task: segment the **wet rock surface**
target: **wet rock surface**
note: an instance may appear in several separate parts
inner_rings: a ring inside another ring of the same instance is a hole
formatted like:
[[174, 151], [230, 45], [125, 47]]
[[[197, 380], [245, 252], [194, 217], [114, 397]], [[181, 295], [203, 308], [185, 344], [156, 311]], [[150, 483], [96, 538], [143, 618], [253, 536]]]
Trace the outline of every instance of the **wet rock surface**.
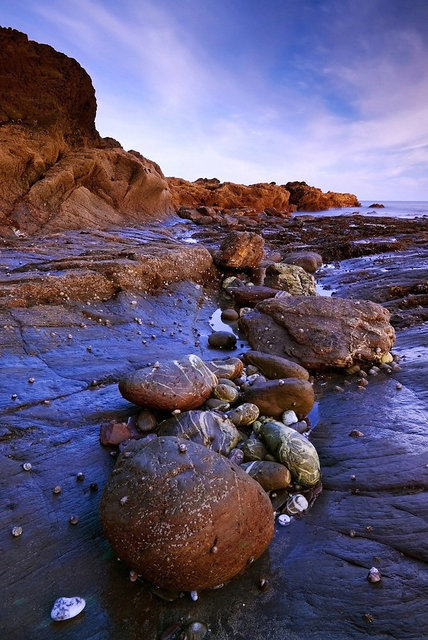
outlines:
[[[88, 299], [90, 305], [70, 296], [52, 303], [13, 308], [7, 299], [1, 308], [2, 342], [1, 438], [2, 532], [4, 603], [0, 625], [11, 640], [60, 638], [78, 640], [83, 637], [122, 640], [157, 639], [168, 626], [200, 620], [209, 626], [210, 637], [216, 640], [244, 637], [277, 640], [359, 640], [363, 638], [419, 640], [428, 634], [425, 610], [426, 588], [426, 453], [427, 391], [426, 386], [428, 339], [426, 323], [398, 331], [395, 349], [403, 358], [398, 371], [368, 377], [368, 385], [361, 391], [358, 373], [348, 376], [324, 374], [316, 379], [318, 424], [310, 435], [320, 457], [325, 490], [305, 516], [284, 527], [277, 525], [271, 547], [244, 573], [219, 590], [202, 592], [195, 603], [188, 597], [165, 601], [142, 584], [128, 580], [129, 569], [115, 558], [103, 536], [97, 513], [101, 492], [114, 466], [115, 458], [99, 445], [99, 425], [105, 420], [125, 421], [136, 409], [118, 395], [117, 381], [128, 372], [163, 359], [195, 352], [206, 360], [226, 355], [207, 348], [208, 320], [219, 300], [198, 284], [176, 282], [161, 288], [157, 297], [142, 291], [119, 291], [105, 300]], [[419, 263], [424, 248], [417, 243], [427, 222], [399, 221], [387, 231], [398, 236], [393, 249], [403, 248], [401, 234], [407, 234], [407, 251], [384, 254], [387, 264], [377, 262], [375, 243], [354, 246], [365, 254], [374, 274], [395, 263], [410, 267]], [[49, 616], [54, 599], [59, 595], [81, 595], [87, 602], [84, 614], [56, 629]], [[43, 244], [31, 247], [24, 242], [1, 253], [2, 264], [21, 268], [24, 281], [28, 263], [45, 260]], [[330, 222], [318, 220], [291, 224], [296, 242], [327, 243]], [[50, 257], [65, 258], [65, 250], [80, 251], [77, 244], [66, 245], [57, 239], [55, 248], [49, 244]], [[380, 583], [369, 584], [366, 573], [375, 565], [383, 575]], [[345, 225], [355, 224], [366, 237], [376, 228], [358, 223], [357, 216]], [[340, 280], [350, 275], [340, 266], [330, 270]], [[23, 527], [19, 538], [9, 534], [13, 526]], [[352, 429], [365, 433], [363, 438], [349, 438]], [[84, 234], [87, 241], [99, 243], [99, 235]], [[125, 229], [122, 236], [129, 247], [134, 241]], [[335, 221], [338, 236], [345, 229], [344, 222]], [[72, 515], [79, 516], [75, 527], [68, 523]], [[261, 579], [270, 583], [265, 591], [260, 590]], [[21, 465], [27, 461], [33, 465], [28, 473]], [[77, 481], [77, 473], [84, 472], [84, 481]], [[61, 493], [52, 492], [60, 484]]]

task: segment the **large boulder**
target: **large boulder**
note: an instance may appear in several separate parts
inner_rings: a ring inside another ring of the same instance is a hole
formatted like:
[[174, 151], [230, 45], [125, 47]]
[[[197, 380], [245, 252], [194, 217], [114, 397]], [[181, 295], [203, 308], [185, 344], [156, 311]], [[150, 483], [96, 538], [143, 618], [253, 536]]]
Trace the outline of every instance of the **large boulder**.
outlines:
[[158, 165], [146, 159], [137, 152], [125, 152], [115, 140], [101, 138], [95, 127], [96, 103], [95, 94], [90, 77], [75, 60], [55, 51], [52, 47], [29, 41], [26, 35], [12, 29], [0, 28], [0, 122], [0, 235], [29, 234], [43, 230], [56, 231], [60, 229], [99, 227], [165, 217], [172, 209], [171, 196], [167, 183]]
[[103, 494], [100, 507], [101, 518], [105, 534], [116, 554], [134, 570], [155, 585], [166, 589], [187, 591], [211, 588], [226, 582], [243, 570], [266, 549], [273, 535], [274, 523], [272, 507], [268, 496], [258, 483], [228, 459], [193, 442], [187, 442], [185, 450], [181, 439], [171, 436], [158, 438], [144, 445], [144, 440], [135, 444], [129, 457], [121, 456]]
[[119, 390], [123, 397], [133, 403], [150, 408], [162, 410], [173, 410], [178, 409], [186, 411], [201, 406], [210, 395], [212, 390], [217, 385], [217, 378], [197, 355], [191, 354], [180, 360], [166, 361], [134, 371], [123, 378], [119, 383]]
[[240, 269], [257, 267], [263, 259], [264, 255], [264, 240], [262, 236], [252, 232], [230, 231], [221, 244], [219, 249], [214, 255], [214, 261], [218, 266], [223, 267]]
[[255, 309], [241, 318], [240, 323], [252, 348], [264, 352], [289, 358], [309, 369], [321, 369], [329, 367], [345, 368], [355, 363], [380, 361], [382, 357], [389, 352], [395, 341], [395, 332], [389, 321], [390, 313], [379, 304], [363, 300], [351, 300], [328, 297], [291, 296], [279, 299], [272, 298], [259, 303]]

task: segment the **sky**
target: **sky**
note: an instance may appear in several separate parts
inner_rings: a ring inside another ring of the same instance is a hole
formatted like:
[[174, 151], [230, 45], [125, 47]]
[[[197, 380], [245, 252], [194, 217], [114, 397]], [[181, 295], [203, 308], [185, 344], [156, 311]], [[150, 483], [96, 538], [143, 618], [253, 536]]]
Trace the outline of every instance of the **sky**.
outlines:
[[98, 105], [96, 125], [101, 135], [115, 138], [127, 149], [134, 149], [159, 163], [165, 175], [187, 178], [210, 177], [244, 183], [303, 180], [322, 189], [355, 193], [362, 200], [428, 200], [428, 0], [208, 0], [0, 0], [0, 24], [24, 31], [33, 40], [46, 43], [78, 60], [93, 79]]

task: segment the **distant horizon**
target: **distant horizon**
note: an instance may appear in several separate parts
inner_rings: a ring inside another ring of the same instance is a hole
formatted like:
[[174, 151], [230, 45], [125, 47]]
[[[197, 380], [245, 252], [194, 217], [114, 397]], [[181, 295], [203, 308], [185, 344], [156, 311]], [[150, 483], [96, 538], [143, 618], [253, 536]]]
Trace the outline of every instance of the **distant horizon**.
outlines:
[[133, 148], [160, 165], [164, 174], [193, 181], [201, 176], [214, 176], [223, 181], [242, 183], [304, 181], [325, 191], [351, 192], [364, 201], [371, 200], [366, 194], [378, 193], [374, 200], [428, 202], [428, 44], [425, 31], [428, 20], [427, 0], [323, 0], [269, 0], [261, 6], [256, 0], [218, 0], [212, 6], [196, 0], [122, 0], [70, 0], [59, 7], [55, 0], [25, 0], [2, 7], [2, 23], [26, 33], [31, 40], [47, 44], [77, 60], [92, 78], [98, 105], [96, 125], [101, 135], [116, 138], [126, 150]]

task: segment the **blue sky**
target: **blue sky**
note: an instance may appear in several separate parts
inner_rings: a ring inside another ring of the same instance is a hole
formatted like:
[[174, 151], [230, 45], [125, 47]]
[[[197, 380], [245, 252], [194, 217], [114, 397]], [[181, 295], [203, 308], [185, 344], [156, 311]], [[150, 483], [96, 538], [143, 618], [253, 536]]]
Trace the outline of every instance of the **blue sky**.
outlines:
[[243, 182], [303, 180], [327, 190], [350, 191], [362, 199], [428, 200], [428, 0], [200, 0], [23, 0], [19, 2], [0, 0], [0, 23], [26, 32], [30, 38], [48, 44], [77, 59], [93, 78], [98, 104], [97, 126], [101, 134], [117, 138], [126, 149], [134, 148], [160, 164], [165, 174], [193, 180], [201, 176]]

